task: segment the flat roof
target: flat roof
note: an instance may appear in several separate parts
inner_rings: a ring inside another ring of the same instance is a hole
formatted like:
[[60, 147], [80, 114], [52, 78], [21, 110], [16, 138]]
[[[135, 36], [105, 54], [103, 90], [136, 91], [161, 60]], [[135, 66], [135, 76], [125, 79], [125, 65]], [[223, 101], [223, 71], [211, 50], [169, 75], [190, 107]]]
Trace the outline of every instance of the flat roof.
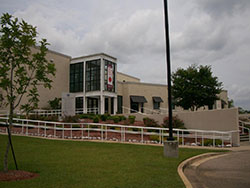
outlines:
[[83, 58], [87, 58], [97, 56], [105, 56], [111, 58], [115, 60], [116, 60], [118, 59], [105, 53], [97, 53], [95, 54], [87, 55], [73, 58], [71, 59], [74, 60]]
[[140, 82], [140, 78], [135, 77], [121, 72], [116, 72], [119, 74], [129, 77], [136, 79], [138, 79]]

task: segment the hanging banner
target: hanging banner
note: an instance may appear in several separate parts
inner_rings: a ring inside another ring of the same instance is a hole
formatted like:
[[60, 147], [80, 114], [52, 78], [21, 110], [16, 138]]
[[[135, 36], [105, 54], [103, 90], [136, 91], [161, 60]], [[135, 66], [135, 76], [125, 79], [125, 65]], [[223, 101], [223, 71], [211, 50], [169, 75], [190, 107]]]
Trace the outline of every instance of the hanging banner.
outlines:
[[108, 67], [108, 88], [111, 89], [113, 88], [113, 68], [112, 64], [109, 64]]

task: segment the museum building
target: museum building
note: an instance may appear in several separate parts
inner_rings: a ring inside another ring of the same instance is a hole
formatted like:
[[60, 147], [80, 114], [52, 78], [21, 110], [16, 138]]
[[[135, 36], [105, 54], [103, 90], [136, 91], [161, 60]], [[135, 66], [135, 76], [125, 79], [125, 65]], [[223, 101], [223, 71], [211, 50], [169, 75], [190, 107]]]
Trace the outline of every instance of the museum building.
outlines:
[[[117, 71], [117, 66], [119, 65], [116, 58], [104, 53], [101, 53], [73, 58], [69, 56], [53, 51], [49, 50], [46, 56], [46, 60], [54, 62], [56, 69], [56, 75], [52, 79], [53, 81], [51, 90], [46, 89], [38, 86], [39, 96], [40, 94], [39, 108], [48, 108], [48, 100], [53, 100], [55, 97], [62, 98], [62, 111], [65, 110], [77, 113], [91, 113], [102, 114], [107, 113], [111, 114], [146, 113], [154, 114], [155, 113], [166, 113], [168, 108], [167, 98], [168, 100], [167, 85], [147, 83], [141, 82], [140, 79]], [[223, 90], [219, 95], [219, 100], [215, 101], [214, 109], [228, 108], [228, 102], [227, 91]], [[27, 98], [23, 98], [22, 104], [27, 103]], [[175, 106], [174, 110], [183, 110], [180, 108]], [[37, 48], [32, 48], [33, 52], [37, 51]]]

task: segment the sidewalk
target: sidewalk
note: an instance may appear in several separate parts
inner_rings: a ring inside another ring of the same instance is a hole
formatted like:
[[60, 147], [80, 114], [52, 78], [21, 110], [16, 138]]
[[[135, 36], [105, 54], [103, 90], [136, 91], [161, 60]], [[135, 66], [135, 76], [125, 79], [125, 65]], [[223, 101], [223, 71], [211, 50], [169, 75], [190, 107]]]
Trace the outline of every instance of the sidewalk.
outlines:
[[205, 159], [204, 157], [192, 162], [192, 161], [188, 163], [184, 170], [184, 173], [186, 177], [191, 184], [191, 186], [189, 187], [198, 188], [202, 187], [207, 188], [224, 188], [222, 187], [231, 188], [241, 188], [250, 187], [250, 142], [243, 142], [240, 147], [235, 147], [228, 149], [232, 151], [221, 155], [214, 156], [208, 155]]

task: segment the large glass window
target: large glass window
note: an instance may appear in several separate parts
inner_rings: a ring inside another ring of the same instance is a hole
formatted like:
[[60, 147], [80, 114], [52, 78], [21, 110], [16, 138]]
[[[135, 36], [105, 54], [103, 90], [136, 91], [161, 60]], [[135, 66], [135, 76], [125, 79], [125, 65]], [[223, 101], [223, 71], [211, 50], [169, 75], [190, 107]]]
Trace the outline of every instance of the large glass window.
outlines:
[[115, 72], [115, 68], [116, 64], [111, 62], [107, 60], [104, 60], [104, 87], [105, 91], [115, 92], [115, 79], [116, 81]]
[[118, 104], [117, 102], [118, 108], [117, 107], [118, 112], [116, 113], [121, 114], [123, 113], [123, 107], [122, 109], [123, 103], [123, 96], [118, 96]]
[[87, 61], [86, 64], [86, 91], [95, 91], [100, 90], [100, 60], [93, 60], [91, 61]]
[[75, 64], [70, 64], [70, 92], [83, 92], [83, 63], [77, 63]]

